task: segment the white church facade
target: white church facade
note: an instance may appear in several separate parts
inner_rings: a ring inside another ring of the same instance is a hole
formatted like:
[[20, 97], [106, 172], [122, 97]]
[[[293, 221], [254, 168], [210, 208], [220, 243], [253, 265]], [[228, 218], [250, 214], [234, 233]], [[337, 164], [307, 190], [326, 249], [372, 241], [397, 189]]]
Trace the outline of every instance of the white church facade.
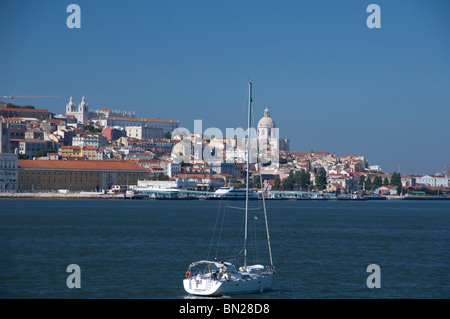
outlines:
[[70, 101], [69, 102], [66, 106], [66, 116], [74, 116], [78, 122], [83, 123], [87, 123], [89, 119], [89, 115], [88, 104], [87, 104], [84, 96], [82, 97], [82, 101], [77, 107], [73, 101], [73, 97], [70, 97]]

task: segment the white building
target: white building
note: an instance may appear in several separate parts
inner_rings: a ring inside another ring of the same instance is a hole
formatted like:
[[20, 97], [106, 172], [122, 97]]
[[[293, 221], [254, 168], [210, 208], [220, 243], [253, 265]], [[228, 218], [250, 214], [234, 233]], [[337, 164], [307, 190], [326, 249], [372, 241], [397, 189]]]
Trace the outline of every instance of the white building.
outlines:
[[162, 119], [155, 117], [136, 118], [118, 117], [110, 117], [98, 119], [98, 124], [103, 127], [112, 126], [119, 126], [124, 128], [128, 126], [142, 126], [147, 125], [148, 127], [159, 128], [163, 130], [163, 132], [171, 132], [178, 127], [179, 123], [176, 121], [168, 119]]
[[268, 108], [266, 108], [264, 112], [264, 116], [259, 120], [257, 128], [257, 137], [261, 146], [261, 142], [266, 143], [272, 149], [278, 150], [279, 140], [278, 142], [279, 135], [278, 137], [278, 132], [276, 129], [275, 123], [270, 116]]
[[84, 145], [87, 146], [89, 145], [94, 147], [97, 148], [106, 146], [108, 141], [107, 140], [104, 136], [99, 133], [92, 133], [94, 134], [84, 135], [78, 134], [72, 138], [72, 146], [80, 146]]
[[137, 185], [134, 189], [147, 189], [162, 190], [166, 189], [187, 188], [191, 188], [195, 189], [197, 186], [197, 181], [194, 179], [175, 179], [177, 180], [164, 181], [142, 180], [138, 180]]
[[423, 175], [425, 176], [417, 177], [416, 180], [416, 185], [421, 185], [435, 187], [449, 187], [450, 183], [450, 179], [448, 176], [444, 175]]
[[[279, 166], [279, 150], [280, 152], [279, 144], [280, 146], [279, 132], [273, 120], [270, 116], [268, 107], [264, 112], [264, 116], [259, 120], [257, 127], [257, 137], [258, 141], [259, 155], [263, 164], [266, 164], [270, 162], [272, 167], [277, 169]], [[288, 140], [284, 139], [282, 144], [286, 146], [283, 147], [285, 148], [289, 146]]]
[[77, 107], [73, 102], [73, 97], [70, 97], [70, 101], [69, 102], [66, 106], [66, 116], [74, 116], [77, 120], [78, 122], [83, 123], [87, 123], [89, 119], [89, 116], [88, 105], [85, 100], [85, 99], [84, 95], [82, 98], [82, 102], [78, 105], [78, 109]]
[[389, 186], [382, 186], [374, 190], [374, 194], [377, 195], [397, 195], [397, 187], [392, 185], [387, 185]]
[[96, 118], [118, 117], [125, 117], [134, 118], [135, 116], [135, 112], [133, 111], [127, 111], [111, 110], [110, 108], [106, 107], [101, 110], [97, 110], [89, 111], [89, 119]]
[[126, 126], [125, 128], [127, 135], [127, 137], [131, 137], [133, 138], [149, 140], [154, 139], [162, 139], [164, 135], [164, 132], [162, 128], [147, 126], [149, 125], [144, 125], [140, 126], [136, 125], [134, 126]]
[[18, 188], [18, 154], [12, 153], [0, 153], [0, 193], [9, 192], [17, 192]]
[[181, 173], [181, 164], [173, 162], [167, 162], [169, 163], [165, 163], [164, 170], [164, 174], [170, 177], [172, 177], [176, 176]]

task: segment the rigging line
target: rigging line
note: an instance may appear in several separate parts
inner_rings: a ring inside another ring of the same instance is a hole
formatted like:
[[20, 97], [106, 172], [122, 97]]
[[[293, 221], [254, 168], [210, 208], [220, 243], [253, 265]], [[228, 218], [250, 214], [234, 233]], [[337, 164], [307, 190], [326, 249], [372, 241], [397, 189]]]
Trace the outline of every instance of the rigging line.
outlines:
[[218, 222], [220, 214], [221, 207], [222, 205], [221, 200], [220, 203], [219, 208], [217, 213], [216, 218], [214, 229], [212, 234], [211, 239], [207, 256], [207, 258], [208, 260], [211, 252], [211, 251], [214, 239], [216, 232]]
[[[259, 168], [258, 162], [259, 160], [259, 143], [257, 131], [257, 126], [256, 122], [254, 108], [253, 101], [252, 99], [250, 106], [250, 110], [256, 135], [255, 137], [256, 143], [256, 166], [258, 170]], [[254, 259], [255, 263], [257, 262], [258, 258], [258, 252], [257, 235], [255, 219], [253, 219], [253, 241]], [[262, 177], [259, 173], [260, 183], [262, 186]], [[261, 208], [260, 203], [258, 200], [258, 210]], [[250, 132], [249, 130], [248, 135], [249, 141], [250, 139]]]
[[258, 259], [258, 252], [257, 237], [256, 222], [254, 218], [253, 220], [253, 231], [254, 239], [253, 237], [254, 243], [253, 242], [254, 250], [254, 263], [256, 263]]
[[[247, 109], [248, 98], [247, 89], [243, 89], [244, 92], [246, 92], [242, 94], [244, 95], [243, 101], [241, 105], [241, 111], [240, 116], [238, 119], [237, 128], [244, 126], [241, 124], [245, 121], [243, 119], [245, 110]], [[230, 138], [234, 138], [232, 137], [230, 136]]]
[[[264, 191], [262, 191], [262, 198], [264, 215], [265, 219], [266, 231], [267, 240], [269, 253], [270, 263], [272, 268], [273, 268], [273, 264], [271, 248], [270, 238], [268, 226], [268, 222], [266, 208], [265, 200]], [[257, 162], [259, 159], [259, 142], [258, 135], [256, 139], [257, 151]], [[262, 188], [264, 190], [262, 178], [262, 174], [259, 174], [260, 180], [260, 184]], [[252, 109], [253, 119], [255, 115], [253, 107], [253, 102], [251, 106]], [[254, 123], [256, 123], [255, 119], [254, 118]], [[258, 167], [259, 169], [259, 164]]]
[[[222, 238], [222, 234], [224, 222], [226, 213], [227, 205], [226, 203], [224, 206], [224, 211], [222, 216], [222, 220], [220, 229], [217, 243], [215, 257], [219, 256], [218, 255], [220, 243]], [[222, 202], [222, 200], [220, 201]], [[222, 205], [222, 203], [220, 204]]]
[[[223, 230], [227, 213], [228, 213], [227, 202], [225, 199], [222, 218], [221, 222], [220, 233], [217, 243], [215, 257], [216, 260], [218, 258], [219, 254], [223, 254], [223, 248], [224, 246], [226, 251], [227, 250], [228, 240], [228, 236], [227, 232], [224, 232]], [[225, 252], [228, 253], [228, 251]]]
[[[241, 210], [245, 210], [245, 208], [241, 207], [232, 206], [228, 206], [228, 208], [236, 209]], [[256, 208], [248, 208], [248, 210], [259, 210], [262, 208], [258, 207], [254, 207]]]

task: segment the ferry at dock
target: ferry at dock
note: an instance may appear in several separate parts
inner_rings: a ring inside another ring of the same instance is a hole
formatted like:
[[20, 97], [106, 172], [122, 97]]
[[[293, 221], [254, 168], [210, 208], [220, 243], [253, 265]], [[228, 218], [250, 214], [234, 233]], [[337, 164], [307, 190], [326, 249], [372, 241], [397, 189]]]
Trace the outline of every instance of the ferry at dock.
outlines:
[[[241, 200], [245, 200], [246, 198], [246, 189], [242, 189], [231, 187], [220, 187], [220, 188], [216, 190], [213, 194], [210, 195], [209, 199], [226, 199]], [[249, 190], [249, 199], [257, 199], [257, 197], [255, 193], [251, 190]]]

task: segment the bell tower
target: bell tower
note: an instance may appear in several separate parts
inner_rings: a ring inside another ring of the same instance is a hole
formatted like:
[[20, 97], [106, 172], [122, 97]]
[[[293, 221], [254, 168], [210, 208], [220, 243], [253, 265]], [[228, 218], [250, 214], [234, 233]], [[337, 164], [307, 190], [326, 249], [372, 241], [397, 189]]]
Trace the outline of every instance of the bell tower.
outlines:
[[82, 123], [86, 123], [88, 120], [88, 116], [89, 112], [88, 109], [88, 105], [85, 100], [85, 99], [84, 95], [82, 98], [82, 102], [79, 104], [78, 113], [76, 117], [78, 121]]

